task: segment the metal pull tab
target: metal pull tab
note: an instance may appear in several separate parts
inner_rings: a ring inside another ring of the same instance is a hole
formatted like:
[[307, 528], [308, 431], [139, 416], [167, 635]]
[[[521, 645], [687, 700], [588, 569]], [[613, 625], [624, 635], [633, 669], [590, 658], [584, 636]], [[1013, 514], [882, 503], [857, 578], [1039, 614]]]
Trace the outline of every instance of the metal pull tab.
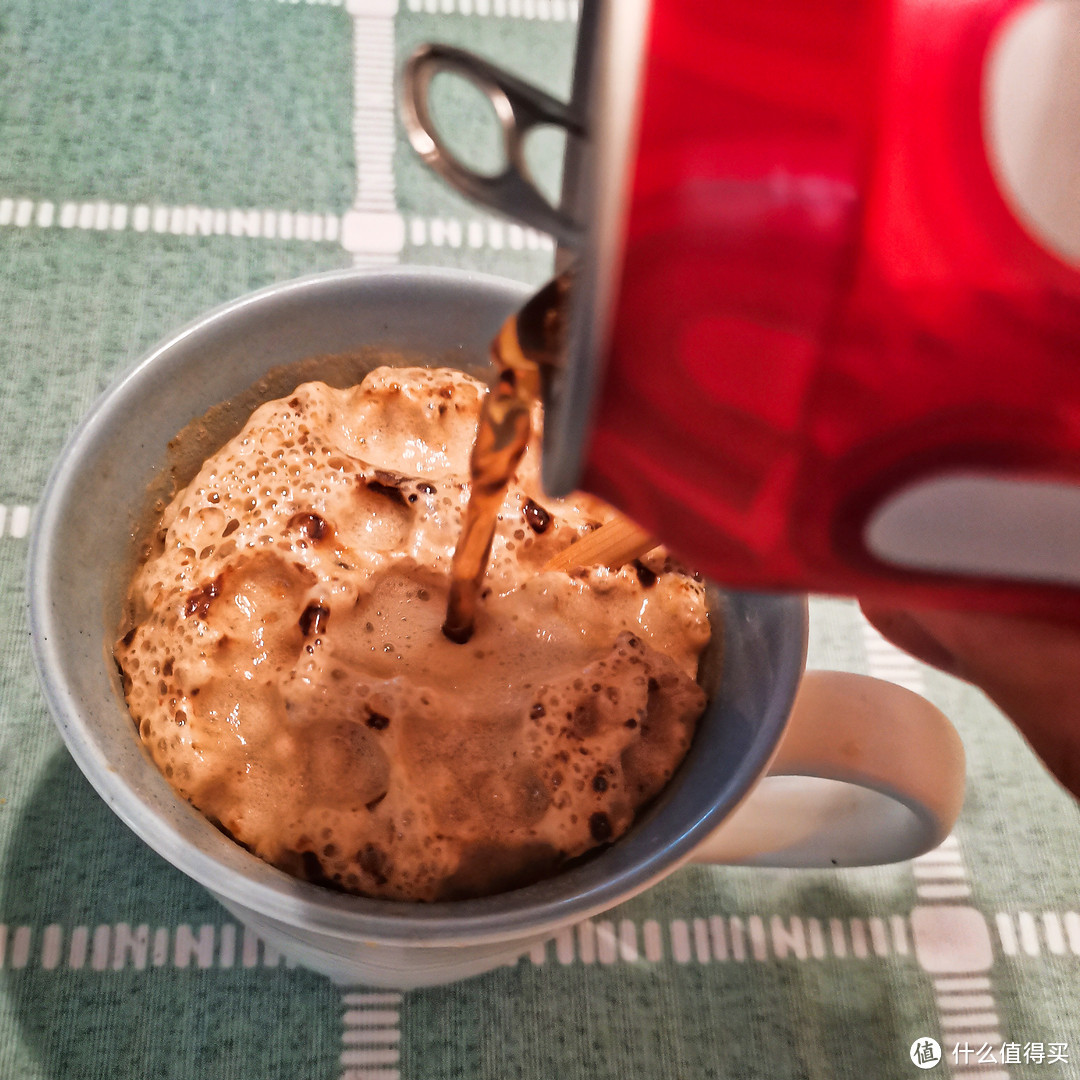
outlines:
[[[581, 224], [549, 202], [535, 185], [524, 157], [524, 141], [531, 130], [540, 125], [553, 125], [563, 128], [569, 136], [583, 137], [586, 126], [577, 111], [531, 85], [464, 50], [440, 44], [420, 45], [405, 64], [402, 80], [402, 119], [412, 146], [424, 161], [462, 194], [513, 219], [553, 235], [561, 243], [572, 246], [580, 244], [584, 230]], [[432, 119], [429, 106], [429, 92], [432, 81], [438, 73], [456, 74], [467, 79], [490, 99], [502, 130], [507, 167], [498, 175], [486, 176], [473, 171], [455, 158], [441, 138]]]

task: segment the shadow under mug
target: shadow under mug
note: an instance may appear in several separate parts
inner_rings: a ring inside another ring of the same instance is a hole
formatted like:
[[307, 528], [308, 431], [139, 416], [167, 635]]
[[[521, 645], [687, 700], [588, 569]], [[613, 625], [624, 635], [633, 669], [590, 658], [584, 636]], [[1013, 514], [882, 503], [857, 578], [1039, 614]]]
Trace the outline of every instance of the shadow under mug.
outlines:
[[39, 507], [32, 535], [28, 591], [35, 662], [50, 709], [76, 762], [108, 805], [159, 854], [206, 888], [238, 918], [284, 954], [342, 981], [401, 987], [444, 983], [491, 969], [568, 926], [644, 890], [688, 859], [777, 866], [863, 865], [909, 858], [941, 842], [959, 813], [964, 781], [963, 751], [949, 722], [922, 698], [887, 683], [829, 672], [803, 676], [808, 615], [802, 597], [710, 592], [714, 619], [722, 627], [703, 663], [702, 680], [710, 699], [688, 756], [666, 789], [626, 836], [565, 873], [518, 890], [478, 899], [426, 905], [347, 896], [288, 876], [233, 843], [176, 795], [142, 748], [125, 704], [111, 653], [148, 488], [162, 480], [173, 435], [212, 407], [251, 392], [263, 400], [289, 393], [297, 382], [317, 376], [345, 386], [380, 361], [483, 368], [493, 332], [528, 293], [519, 283], [453, 271], [335, 272], [273, 286], [216, 309], [157, 346], [97, 401], [60, 456]]

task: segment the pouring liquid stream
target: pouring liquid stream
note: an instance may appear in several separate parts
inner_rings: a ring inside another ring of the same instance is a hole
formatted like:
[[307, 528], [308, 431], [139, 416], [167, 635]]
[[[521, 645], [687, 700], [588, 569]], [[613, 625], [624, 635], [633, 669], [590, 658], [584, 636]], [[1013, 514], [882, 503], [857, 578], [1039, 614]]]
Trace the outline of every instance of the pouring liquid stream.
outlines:
[[451, 581], [443, 633], [452, 641], [463, 645], [473, 635], [480, 593], [498, 521], [499, 508], [531, 436], [531, 411], [546, 372], [559, 361], [570, 278], [567, 272], [552, 280], [519, 311], [506, 320], [491, 344], [491, 359], [498, 372], [482, 403], [476, 437], [470, 459], [470, 496], [452, 564]]

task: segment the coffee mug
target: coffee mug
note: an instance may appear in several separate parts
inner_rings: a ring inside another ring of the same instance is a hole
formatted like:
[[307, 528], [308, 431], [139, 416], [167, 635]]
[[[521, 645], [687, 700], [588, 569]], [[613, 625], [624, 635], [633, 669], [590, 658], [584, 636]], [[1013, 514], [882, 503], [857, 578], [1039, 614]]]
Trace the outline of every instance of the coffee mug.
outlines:
[[[764, 0], [586, 0], [572, 95], [565, 103], [461, 49], [429, 43], [412, 55], [403, 72], [403, 119], [416, 151], [462, 194], [552, 235], [576, 258], [564, 364], [550, 387], [544, 481], [554, 495], [579, 486], [608, 500], [713, 578], [733, 586], [849, 594], [892, 604], [1080, 614], [1080, 423], [1080, 217], [1062, 179], [1052, 201], [1072, 223], [1067, 245], [1051, 248], [1008, 187], [1007, 176], [1054, 172], [1045, 153], [1010, 165], [1010, 151], [994, 145], [995, 127], [1076, 130], [1080, 58], [1077, 8], [1020, 0], [924, 3], [919, 0]], [[469, 78], [488, 95], [505, 134], [505, 169], [482, 176], [455, 158], [432, 119], [428, 92], [440, 72]], [[566, 178], [558, 207], [549, 204], [532, 181], [523, 150], [531, 130], [553, 124], [567, 131]], [[1021, 114], [1045, 82], [1061, 91], [1026, 122], [994, 119], [998, 97], [1006, 114]], [[1018, 63], [1013, 42], [1034, 35], [1061, 46]], [[1080, 139], [1064, 135], [1063, 176], [1076, 176]]]
[[[401, 988], [444, 983], [494, 968], [569, 925], [626, 900], [690, 860], [773, 866], [852, 866], [906, 859], [935, 846], [947, 835], [961, 807], [965, 764], [958, 736], [943, 715], [923, 699], [892, 684], [841, 673], [804, 673], [807, 625], [806, 603], [801, 597], [709, 591], [716, 632], [700, 673], [709, 701], [687, 757], [667, 787], [625, 836], [562, 874], [504, 894], [440, 904], [406, 903], [349, 896], [292, 877], [243, 850], [178, 797], [144, 751], [124, 701], [112, 650], [149, 500], [166, 488], [173, 435], [221, 402], [237, 402], [237, 409], [214, 410], [200, 458], [234, 435], [255, 403], [289, 393], [297, 382], [318, 377], [345, 386], [382, 361], [483, 369], [492, 334], [526, 296], [522, 285], [476, 274], [415, 270], [336, 272], [280, 284], [227, 304], [197, 320], [155, 348], [97, 401], [56, 464], [39, 507], [32, 536], [28, 588], [34, 655], [45, 697], [73, 758], [111, 809], [157, 852], [212, 893], [234, 916], [287, 956], [343, 981]], [[199, 464], [174, 462], [181, 484]]]

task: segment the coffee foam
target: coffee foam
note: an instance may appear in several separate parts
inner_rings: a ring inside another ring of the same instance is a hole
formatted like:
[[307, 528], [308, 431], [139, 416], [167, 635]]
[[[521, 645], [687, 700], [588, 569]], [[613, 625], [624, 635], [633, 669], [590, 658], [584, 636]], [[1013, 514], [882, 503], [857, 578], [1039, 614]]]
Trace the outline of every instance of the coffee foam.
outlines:
[[540, 487], [537, 455], [530, 447], [504, 500], [474, 637], [461, 646], [442, 635], [452, 555], [468, 494], [468, 462], [484, 386], [451, 369], [380, 368], [346, 391], [311, 382], [257, 409], [239, 435], [211, 457], [164, 511], [156, 549], [135, 575], [130, 594], [130, 628], [116, 648], [129, 706], [151, 755], [178, 792], [252, 851], [296, 875], [366, 895], [426, 900], [482, 895], [531, 881], [626, 831], [639, 808], [659, 792], [685, 753], [705, 700], [693, 677], [710, 633], [703, 586], [657, 550], [639, 566], [541, 574], [549, 557], [613, 515], [607, 505], [585, 494], [549, 500]]

